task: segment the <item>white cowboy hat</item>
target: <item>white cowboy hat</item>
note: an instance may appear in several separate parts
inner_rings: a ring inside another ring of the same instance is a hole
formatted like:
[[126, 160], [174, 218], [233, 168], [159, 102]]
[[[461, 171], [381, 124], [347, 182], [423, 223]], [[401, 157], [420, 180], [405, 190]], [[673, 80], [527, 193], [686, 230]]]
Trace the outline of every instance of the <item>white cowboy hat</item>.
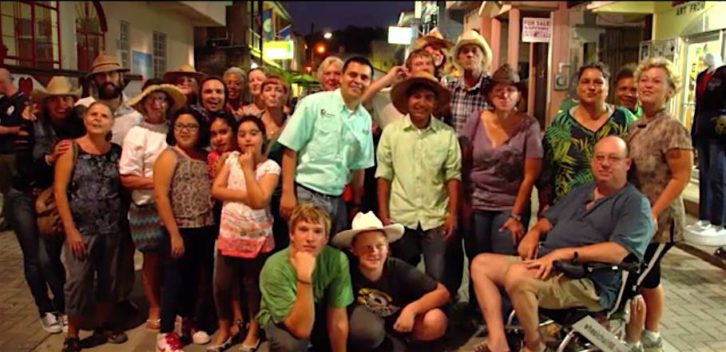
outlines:
[[451, 56], [453, 57], [453, 63], [457, 68], [462, 69], [458, 62], [458, 58], [459, 50], [465, 45], [472, 44], [478, 46], [482, 50], [483, 56], [483, 64], [485, 71], [491, 63], [492, 57], [492, 50], [484, 37], [480, 35], [477, 31], [470, 30], [461, 34], [451, 52]]
[[384, 227], [382, 223], [373, 212], [361, 213], [357, 213], [352, 222], [352, 229], [340, 232], [334, 236], [331, 242], [335, 246], [341, 248], [348, 248], [357, 234], [368, 231], [380, 231], [385, 234], [389, 243], [394, 242], [401, 238], [404, 233], [404, 227], [400, 224], [392, 224]]
[[53, 76], [45, 88], [39, 87], [33, 90], [32, 95], [33, 101], [39, 102], [48, 97], [53, 96], [72, 96], [79, 99], [82, 90], [74, 88], [72, 83], [68, 77], [62, 76]]

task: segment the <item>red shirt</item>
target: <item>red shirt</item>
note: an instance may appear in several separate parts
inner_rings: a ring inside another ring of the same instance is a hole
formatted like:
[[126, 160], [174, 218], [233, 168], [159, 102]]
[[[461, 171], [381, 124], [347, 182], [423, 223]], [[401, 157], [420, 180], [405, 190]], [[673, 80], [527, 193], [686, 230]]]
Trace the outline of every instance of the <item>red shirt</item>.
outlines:
[[711, 78], [716, 70], [711, 70], [713, 71], [709, 71], [705, 72], [701, 78], [701, 80], [697, 82], [697, 97], [701, 97], [704, 93], [708, 83]]

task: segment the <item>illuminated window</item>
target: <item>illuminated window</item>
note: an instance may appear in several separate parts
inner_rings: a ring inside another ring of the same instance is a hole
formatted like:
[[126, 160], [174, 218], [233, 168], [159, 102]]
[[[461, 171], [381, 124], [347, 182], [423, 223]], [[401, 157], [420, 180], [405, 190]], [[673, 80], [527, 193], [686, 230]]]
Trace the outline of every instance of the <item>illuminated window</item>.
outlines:
[[76, 6], [76, 43], [78, 63], [78, 70], [83, 71], [89, 71], [94, 60], [104, 48], [104, 35], [105, 29], [103, 23], [105, 23], [97, 10], [98, 2], [78, 2]]
[[61, 69], [59, 47], [60, 40], [58, 18], [58, 1], [35, 1], [31, 2], [3, 1], [0, 4], [0, 63], [10, 65], [54, 69]]
[[153, 59], [154, 77], [161, 78], [166, 71], [167, 48], [166, 43], [166, 36], [164, 33], [153, 31]]

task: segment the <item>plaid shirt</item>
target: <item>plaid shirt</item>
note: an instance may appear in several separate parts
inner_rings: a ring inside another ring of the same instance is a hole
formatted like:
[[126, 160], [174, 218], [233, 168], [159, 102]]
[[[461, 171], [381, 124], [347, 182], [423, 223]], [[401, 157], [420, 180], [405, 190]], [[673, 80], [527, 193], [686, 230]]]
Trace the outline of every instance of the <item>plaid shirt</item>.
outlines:
[[485, 89], [491, 82], [490, 77], [482, 73], [477, 84], [467, 89], [463, 75], [457, 80], [452, 80], [448, 82], [447, 87], [451, 93], [451, 120], [449, 122], [454, 128], [458, 136], [464, 127], [467, 120], [472, 113], [477, 112], [490, 107], [484, 94]]

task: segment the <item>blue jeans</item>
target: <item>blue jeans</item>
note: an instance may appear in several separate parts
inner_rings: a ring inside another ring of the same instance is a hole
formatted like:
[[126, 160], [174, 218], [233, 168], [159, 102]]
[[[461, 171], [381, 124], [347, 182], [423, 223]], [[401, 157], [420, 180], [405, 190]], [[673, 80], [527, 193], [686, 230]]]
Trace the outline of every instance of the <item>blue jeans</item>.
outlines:
[[296, 184], [295, 186], [297, 199], [298, 203], [305, 202], [310, 202], [321, 207], [327, 212], [331, 219], [330, 238], [331, 238], [348, 227], [348, 220], [347, 207], [341, 196], [332, 196], [320, 193], [300, 185]]
[[[51, 312], [65, 313], [64, 285], [65, 281], [65, 271], [60, 259], [61, 252], [65, 238], [42, 237], [38, 234], [33, 196], [29, 193], [23, 192], [11, 188], [6, 195], [7, 217], [17, 237], [23, 255], [24, 271], [26, 281], [29, 287], [40, 315]], [[48, 295], [48, 286], [53, 294], [52, 302]]]
[[726, 145], [711, 140], [697, 143], [699, 178], [699, 220], [708, 220], [712, 225], [719, 226], [726, 224], [726, 198], [724, 194], [726, 187]]
[[447, 243], [444, 238], [443, 226], [427, 230], [423, 230], [419, 227], [418, 229], [405, 228], [405, 232], [402, 238], [390, 245], [392, 255], [416, 267], [420, 261], [422, 255], [423, 255], [426, 273], [440, 283], [444, 277], [445, 269], [445, 256], [447, 248]]

